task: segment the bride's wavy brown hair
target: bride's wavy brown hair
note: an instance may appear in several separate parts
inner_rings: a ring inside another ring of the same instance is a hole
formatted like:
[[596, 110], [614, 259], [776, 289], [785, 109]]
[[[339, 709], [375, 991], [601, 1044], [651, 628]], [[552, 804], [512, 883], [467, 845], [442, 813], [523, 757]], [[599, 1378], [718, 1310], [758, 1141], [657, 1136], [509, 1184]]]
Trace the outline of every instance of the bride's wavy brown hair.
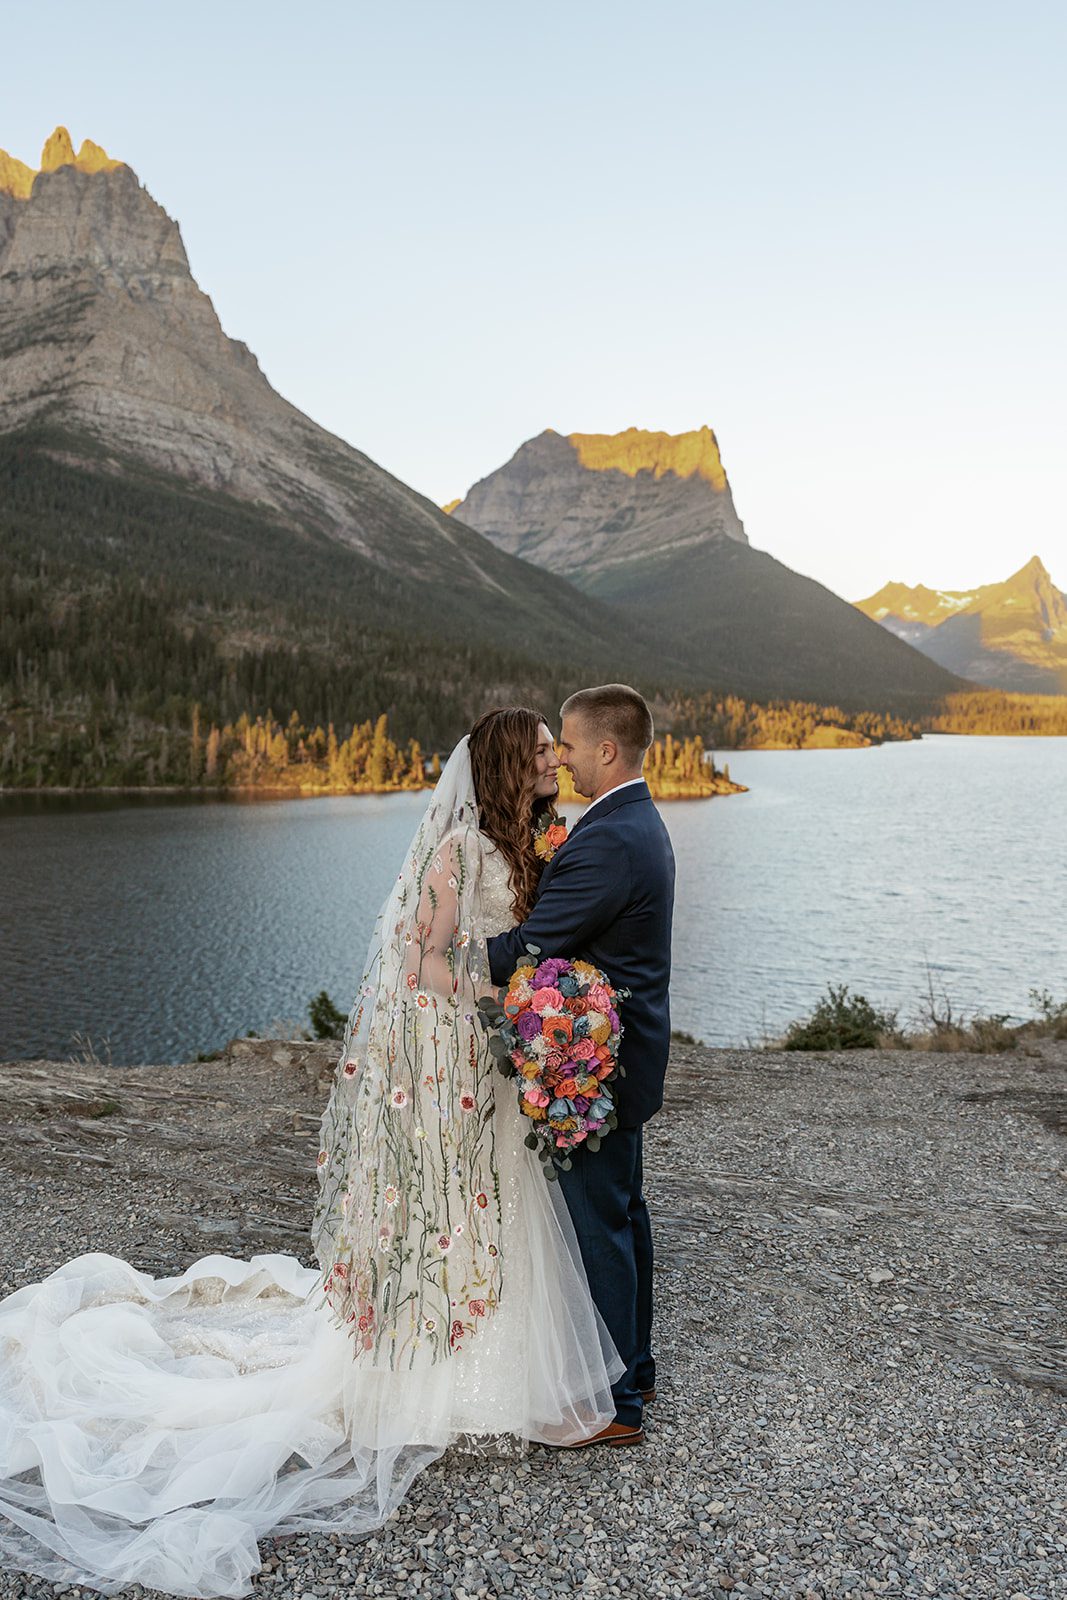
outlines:
[[529, 915], [544, 865], [533, 849], [533, 829], [544, 814], [557, 815], [552, 799], [535, 797], [536, 777], [535, 763], [539, 726], [548, 721], [543, 715], [525, 706], [492, 709], [477, 720], [469, 733], [469, 751], [481, 830], [493, 840], [507, 861], [515, 915], [520, 922]]

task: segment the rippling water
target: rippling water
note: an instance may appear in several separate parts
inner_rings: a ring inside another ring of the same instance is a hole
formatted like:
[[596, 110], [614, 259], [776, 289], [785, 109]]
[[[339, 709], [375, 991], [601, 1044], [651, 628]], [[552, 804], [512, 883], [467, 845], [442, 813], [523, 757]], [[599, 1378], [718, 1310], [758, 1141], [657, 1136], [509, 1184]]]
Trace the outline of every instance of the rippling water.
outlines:
[[[749, 752], [730, 755], [731, 774], [752, 788], [744, 797], [662, 805], [679, 863], [673, 1003], [675, 1025], [714, 1043], [739, 1043], [776, 1030], [811, 1007], [828, 982], [844, 982], [908, 1014], [932, 979], [959, 1006], [1024, 1015], [1032, 986], [1067, 999], [1067, 740], [935, 738], [861, 751]], [[0, 1058], [66, 1056], [80, 1033], [117, 1063], [184, 1061], [242, 1031], [305, 1019], [307, 999], [323, 986], [346, 1011], [358, 980], [374, 917], [425, 803], [419, 795], [286, 800], [0, 798]]]

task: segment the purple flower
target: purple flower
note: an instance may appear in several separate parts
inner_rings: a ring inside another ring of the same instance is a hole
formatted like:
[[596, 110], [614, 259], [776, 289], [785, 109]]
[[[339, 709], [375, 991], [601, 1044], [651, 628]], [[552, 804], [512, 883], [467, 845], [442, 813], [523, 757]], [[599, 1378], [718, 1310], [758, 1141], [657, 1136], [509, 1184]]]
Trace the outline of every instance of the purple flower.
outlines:
[[613, 1008], [609, 1014], [609, 1019], [610, 1026], [613, 1032], [617, 1032], [619, 1029], [619, 1018], [617, 1013]]
[[531, 1010], [521, 1012], [516, 1020], [515, 1025], [519, 1035], [524, 1041], [528, 1042], [537, 1037], [542, 1031], [542, 1025], [541, 1020], [536, 1013]]
[[537, 989], [547, 987], [555, 987], [560, 973], [569, 970], [570, 964], [567, 960], [558, 958], [548, 958], [537, 967], [532, 980], [532, 988]]
[[575, 1097], [573, 1102], [576, 1112], [580, 1115], [584, 1115], [588, 1109], [590, 1103], [587, 1097], [579, 1095]]

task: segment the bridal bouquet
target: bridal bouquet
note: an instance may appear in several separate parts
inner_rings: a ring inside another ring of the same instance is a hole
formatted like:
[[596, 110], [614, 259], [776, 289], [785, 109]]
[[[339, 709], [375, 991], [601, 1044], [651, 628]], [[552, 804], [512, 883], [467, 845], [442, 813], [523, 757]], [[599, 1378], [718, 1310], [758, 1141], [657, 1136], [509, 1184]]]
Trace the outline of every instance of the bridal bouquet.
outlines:
[[602, 971], [586, 961], [554, 958], [539, 961], [539, 951], [531, 947], [528, 960], [521, 962], [499, 1000], [484, 997], [478, 1004], [482, 1025], [493, 1032], [489, 1045], [502, 1074], [519, 1082], [519, 1110], [532, 1124], [524, 1142], [541, 1156], [546, 1178], [555, 1180], [558, 1168], [570, 1170], [569, 1151], [584, 1142], [595, 1152], [605, 1131], [617, 1126], [612, 1081], [624, 1072], [617, 1060], [622, 1029], [617, 1010], [627, 991], [616, 991]]

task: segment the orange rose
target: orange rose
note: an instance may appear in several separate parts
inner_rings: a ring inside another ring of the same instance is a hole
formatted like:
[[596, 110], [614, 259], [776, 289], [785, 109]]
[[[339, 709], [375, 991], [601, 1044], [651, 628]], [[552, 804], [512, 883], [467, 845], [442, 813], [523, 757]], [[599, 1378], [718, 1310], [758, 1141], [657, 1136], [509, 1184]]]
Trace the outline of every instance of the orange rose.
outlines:
[[557, 1098], [573, 1098], [578, 1092], [577, 1084], [574, 1078], [567, 1078], [559, 1083], [557, 1093]]
[[563, 1015], [543, 1018], [542, 1033], [556, 1049], [563, 1049], [570, 1041], [573, 1034], [573, 1024], [569, 1016]]

